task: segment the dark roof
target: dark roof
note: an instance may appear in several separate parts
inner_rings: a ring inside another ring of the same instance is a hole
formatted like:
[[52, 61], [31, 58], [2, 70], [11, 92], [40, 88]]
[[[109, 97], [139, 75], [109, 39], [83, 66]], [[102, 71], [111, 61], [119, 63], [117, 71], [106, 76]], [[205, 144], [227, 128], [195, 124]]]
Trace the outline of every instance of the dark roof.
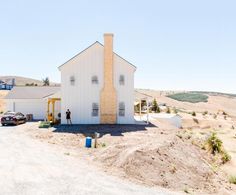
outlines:
[[[98, 44], [100, 44], [103, 48], [104, 46], [104, 45], [98, 41], [95, 42], [89, 46], [85, 49], [80, 52], [68, 60], [57, 68], [61, 69], [59, 68], [63, 66], [64, 66], [64, 65], [81, 54], [93, 46], [93, 45]], [[128, 61], [123, 58], [119, 55], [117, 53], [113, 52], [114, 54], [125, 61], [136, 69], [137, 67]]]
[[17, 87], [13, 87], [13, 89], [9, 92], [5, 98], [6, 99], [41, 99], [48, 96], [52, 95], [60, 91], [60, 87], [50, 86], [24, 86], [20, 87], [21, 86]]

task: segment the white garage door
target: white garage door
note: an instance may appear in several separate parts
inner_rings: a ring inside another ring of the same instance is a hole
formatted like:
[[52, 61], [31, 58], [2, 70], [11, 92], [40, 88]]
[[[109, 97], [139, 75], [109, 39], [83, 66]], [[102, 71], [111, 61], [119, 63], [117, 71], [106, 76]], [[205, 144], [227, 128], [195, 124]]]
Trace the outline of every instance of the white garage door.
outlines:
[[44, 119], [46, 115], [46, 107], [45, 102], [32, 102], [28, 101], [30, 102], [14, 102], [14, 107], [15, 112], [20, 112], [24, 114], [24, 115], [29, 114], [33, 114], [33, 117], [35, 120]]

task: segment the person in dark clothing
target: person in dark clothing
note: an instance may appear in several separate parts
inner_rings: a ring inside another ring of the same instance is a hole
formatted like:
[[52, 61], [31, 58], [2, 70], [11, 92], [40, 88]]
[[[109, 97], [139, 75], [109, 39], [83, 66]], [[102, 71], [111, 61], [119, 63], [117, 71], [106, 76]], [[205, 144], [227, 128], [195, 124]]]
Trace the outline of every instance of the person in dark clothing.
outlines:
[[68, 124], [72, 125], [71, 118], [71, 113], [69, 109], [67, 109], [66, 116], [67, 124]]

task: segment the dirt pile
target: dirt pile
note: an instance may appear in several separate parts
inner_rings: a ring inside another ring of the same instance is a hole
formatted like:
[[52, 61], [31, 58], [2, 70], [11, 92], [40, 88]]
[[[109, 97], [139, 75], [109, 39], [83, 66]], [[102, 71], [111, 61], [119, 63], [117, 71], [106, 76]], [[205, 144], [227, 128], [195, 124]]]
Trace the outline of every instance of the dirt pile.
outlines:
[[[224, 173], [216, 173], [208, 162], [212, 161], [211, 156], [197, 146], [191, 143], [191, 138], [186, 135], [186, 138], [175, 136], [171, 141], [164, 141], [161, 145], [154, 139], [150, 139], [150, 142], [139, 143], [138, 145], [119, 144], [113, 145], [102, 150], [97, 154], [94, 160], [100, 162], [105, 169], [113, 174], [124, 177], [136, 182], [150, 186], [161, 186], [176, 190], [203, 193], [218, 193], [230, 190], [230, 187], [225, 179]], [[226, 185], [226, 189], [222, 189], [222, 184]]]

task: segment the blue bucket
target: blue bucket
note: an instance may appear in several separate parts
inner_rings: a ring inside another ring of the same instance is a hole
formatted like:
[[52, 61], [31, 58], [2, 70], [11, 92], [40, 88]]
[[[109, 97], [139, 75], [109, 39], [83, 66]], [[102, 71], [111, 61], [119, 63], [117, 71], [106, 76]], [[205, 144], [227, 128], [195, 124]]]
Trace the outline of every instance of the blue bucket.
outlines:
[[92, 144], [92, 138], [90, 137], [86, 137], [85, 147], [90, 148], [91, 148]]

